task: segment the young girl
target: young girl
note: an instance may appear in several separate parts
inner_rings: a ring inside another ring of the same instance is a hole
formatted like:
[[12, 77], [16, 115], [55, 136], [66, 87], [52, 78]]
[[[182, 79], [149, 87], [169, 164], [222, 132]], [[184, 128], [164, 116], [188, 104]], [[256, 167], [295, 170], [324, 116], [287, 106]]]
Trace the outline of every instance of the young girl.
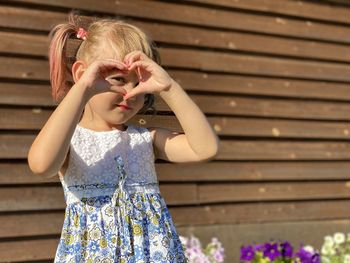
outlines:
[[[209, 160], [218, 152], [218, 138], [201, 111], [178, 84], [167, 73], [159, 64], [155, 46], [140, 29], [120, 20], [97, 18], [84, 28], [80, 25], [76, 15], [70, 14], [68, 23], [58, 25], [51, 31], [50, 56], [50, 75], [53, 97], [59, 104], [37, 136], [30, 149], [28, 156], [28, 163], [33, 173], [48, 177], [58, 174], [62, 184], [67, 205], [61, 237], [56, 253], [55, 262], [186, 262], [183, 249], [168, 209], [160, 193], [154, 163], [157, 158], [174, 162], [188, 162]], [[176, 115], [185, 134], [173, 132], [162, 128], [144, 128], [125, 124], [130, 118], [152, 106], [154, 94], [158, 94], [169, 106]], [[74, 83], [70, 88], [67, 82], [68, 73], [73, 77]], [[69, 47], [71, 41], [80, 43], [76, 50]], [[73, 66], [69, 67], [69, 52], [73, 52]]]

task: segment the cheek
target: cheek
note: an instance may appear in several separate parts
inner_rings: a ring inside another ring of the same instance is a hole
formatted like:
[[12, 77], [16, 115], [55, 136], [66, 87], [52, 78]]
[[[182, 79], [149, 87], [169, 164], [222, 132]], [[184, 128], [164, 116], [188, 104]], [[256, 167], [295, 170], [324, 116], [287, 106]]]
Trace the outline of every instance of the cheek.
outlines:
[[98, 112], [106, 110], [108, 110], [109, 101], [108, 97], [102, 95], [105, 95], [103, 94], [99, 94], [92, 97], [89, 102], [90, 106], [92, 107], [94, 111]]

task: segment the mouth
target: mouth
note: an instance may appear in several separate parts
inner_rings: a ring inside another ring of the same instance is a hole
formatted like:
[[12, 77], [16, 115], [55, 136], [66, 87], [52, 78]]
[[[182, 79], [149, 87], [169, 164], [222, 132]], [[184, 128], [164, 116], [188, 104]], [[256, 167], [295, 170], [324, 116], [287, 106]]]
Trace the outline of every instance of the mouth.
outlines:
[[122, 109], [123, 110], [130, 110], [133, 109], [127, 106], [128, 105], [117, 104], [116, 106]]

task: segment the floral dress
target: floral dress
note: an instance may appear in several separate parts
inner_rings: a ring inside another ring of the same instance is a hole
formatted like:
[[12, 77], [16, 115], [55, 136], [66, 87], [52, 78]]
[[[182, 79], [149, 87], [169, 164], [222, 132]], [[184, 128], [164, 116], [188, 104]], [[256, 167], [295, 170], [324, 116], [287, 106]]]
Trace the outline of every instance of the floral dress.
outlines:
[[182, 245], [165, 202], [160, 193], [154, 165], [154, 158], [151, 134], [146, 128], [130, 126], [125, 131], [115, 130], [98, 132], [83, 127], [78, 124], [72, 137], [70, 147], [69, 163], [65, 175], [60, 177], [64, 192], [64, 196], [67, 204], [61, 236], [56, 253], [54, 262], [58, 263], [79, 262], [99, 262], [103, 263], [120, 262], [145, 263], [149, 262], [156, 263], [169, 262], [180, 263], [187, 262]]

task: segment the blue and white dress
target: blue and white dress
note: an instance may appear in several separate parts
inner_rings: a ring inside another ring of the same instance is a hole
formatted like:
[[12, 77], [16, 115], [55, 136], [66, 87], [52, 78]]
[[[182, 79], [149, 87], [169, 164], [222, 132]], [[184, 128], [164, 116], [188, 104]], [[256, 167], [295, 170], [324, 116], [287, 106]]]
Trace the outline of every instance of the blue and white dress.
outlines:
[[180, 263], [187, 262], [182, 245], [165, 202], [160, 193], [154, 163], [154, 155], [151, 135], [148, 129], [129, 125], [126, 131], [115, 130], [98, 132], [83, 127], [78, 124], [71, 140], [69, 162], [65, 175], [60, 177], [67, 206], [61, 235], [54, 262], [59, 263], [80, 262], [109, 263], [113, 262], [128, 263], [156, 263], [169, 262]]

